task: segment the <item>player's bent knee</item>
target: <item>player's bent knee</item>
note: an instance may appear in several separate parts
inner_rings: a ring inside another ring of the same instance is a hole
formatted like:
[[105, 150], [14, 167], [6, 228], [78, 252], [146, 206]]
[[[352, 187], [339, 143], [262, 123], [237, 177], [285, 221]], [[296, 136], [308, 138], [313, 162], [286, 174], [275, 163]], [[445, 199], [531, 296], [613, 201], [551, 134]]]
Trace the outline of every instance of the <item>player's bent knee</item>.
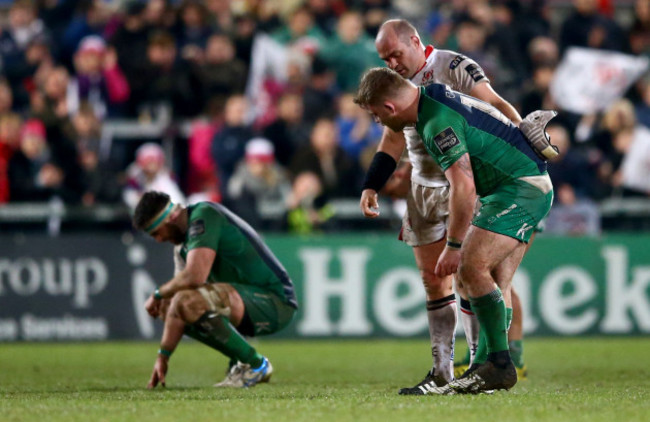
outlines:
[[174, 294], [170, 307], [181, 319], [187, 322], [194, 320], [203, 313], [206, 309], [203, 299], [197, 291], [193, 290], [183, 290]]
[[235, 290], [233, 287], [224, 283], [217, 283], [213, 284], [208, 284], [196, 290], [203, 298], [208, 310], [213, 311], [219, 314], [230, 318], [232, 311], [230, 296], [231, 292]]
[[476, 281], [484, 279], [487, 275], [489, 278], [489, 272], [486, 268], [482, 268], [470, 262], [460, 263], [458, 270], [458, 277], [464, 288], [471, 285]]

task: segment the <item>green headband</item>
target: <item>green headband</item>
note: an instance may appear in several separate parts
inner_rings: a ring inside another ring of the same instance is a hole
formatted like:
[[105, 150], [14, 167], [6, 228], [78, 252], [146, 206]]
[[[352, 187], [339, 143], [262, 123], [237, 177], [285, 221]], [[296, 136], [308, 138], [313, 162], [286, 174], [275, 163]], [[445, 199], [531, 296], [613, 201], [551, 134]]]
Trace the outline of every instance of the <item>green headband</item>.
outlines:
[[161, 212], [159, 216], [152, 221], [144, 230], [148, 233], [151, 233], [159, 227], [169, 215], [174, 207], [174, 204], [170, 201], [165, 209]]

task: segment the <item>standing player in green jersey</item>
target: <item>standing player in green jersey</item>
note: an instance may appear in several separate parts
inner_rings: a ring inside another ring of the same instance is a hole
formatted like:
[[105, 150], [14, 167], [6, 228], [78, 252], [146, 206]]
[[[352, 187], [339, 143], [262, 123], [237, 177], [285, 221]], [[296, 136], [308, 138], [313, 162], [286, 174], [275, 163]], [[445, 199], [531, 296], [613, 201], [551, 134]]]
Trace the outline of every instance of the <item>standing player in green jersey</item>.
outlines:
[[[520, 263], [534, 227], [548, 214], [553, 198], [553, 191], [544, 160], [538, 156], [520, 130], [498, 110], [488, 104], [450, 89], [446, 85], [434, 84], [419, 88], [389, 68], [374, 68], [364, 74], [355, 101], [377, 120], [394, 131], [401, 131], [407, 126], [414, 126], [429, 153], [443, 170], [450, 184], [449, 221], [446, 245], [437, 262], [434, 273], [441, 277], [455, 273], [466, 288], [471, 304], [485, 333], [488, 350], [487, 360], [465, 376], [442, 387], [424, 386], [422, 394], [478, 393], [498, 389], [509, 389], [517, 383], [517, 373], [508, 350], [506, 307], [501, 290], [508, 289], [514, 273]], [[475, 201], [478, 194], [482, 205], [474, 218]]]
[[144, 306], [150, 315], [164, 319], [164, 329], [158, 354], [148, 388], [154, 388], [159, 383], [164, 386], [170, 357], [184, 333], [231, 358], [231, 367], [225, 380], [214, 385], [218, 387], [249, 387], [268, 380], [272, 373], [272, 366], [268, 359], [257, 352], [241, 335], [254, 336], [274, 333], [288, 325], [298, 307], [293, 285], [285, 269], [249, 225], [220, 204], [203, 202], [185, 208], [172, 203], [167, 194], [151, 191], [144, 194], [137, 206], [133, 218], [133, 227], [146, 232], [159, 242], [170, 242], [177, 246], [174, 253], [176, 270], [173, 278], [155, 290]]
[[[412, 247], [416, 263], [420, 271], [426, 294], [426, 304], [433, 364], [423, 380], [414, 386], [400, 389], [400, 394], [418, 393], [422, 385], [434, 382], [438, 387], [445, 384], [466, 371], [471, 364], [485, 361], [487, 354], [485, 340], [462, 286], [457, 281], [456, 290], [460, 297], [460, 315], [468, 345], [467, 354], [463, 360], [454, 363], [453, 371], [450, 363], [453, 359], [455, 331], [458, 319], [452, 277], [438, 278], [434, 273], [435, 264], [445, 245], [444, 241], [448, 216], [448, 183], [442, 170], [428, 153], [415, 129], [408, 127], [402, 132], [394, 132], [386, 128], [367, 174], [360, 200], [360, 207], [366, 217], [373, 218], [379, 215], [377, 200], [378, 193], [391, 175], [405, 148], [408, 154], [410, 176], [406, 196], [406, 206], [399, 238]], [[535, 140], [542, 141], [540, 151], [555, 152], [546, 141], [543, 132], [546, 122], [530, 120], [531, 114], [523, 119], [514, 107], [496, 93], [479, 63], [457, 52], [437, 48], [423, 43], [415, 27], [404, 19], [393, 19], [382, 23], [375, 40], [377, 53], [387, 66], [418, 86], [427, 86], [433, 83], [445, 83], [455, 90], [472, 96], [491, 104], [522, 129], [531, 142]], [[505, 293], [507, 310], [513, 314], [509, 332], [510, 350], [520, 378], [525, 377], [526, 369], [523, 358], [523, 346], [522, 315], [519, 298], [514, 289]]]

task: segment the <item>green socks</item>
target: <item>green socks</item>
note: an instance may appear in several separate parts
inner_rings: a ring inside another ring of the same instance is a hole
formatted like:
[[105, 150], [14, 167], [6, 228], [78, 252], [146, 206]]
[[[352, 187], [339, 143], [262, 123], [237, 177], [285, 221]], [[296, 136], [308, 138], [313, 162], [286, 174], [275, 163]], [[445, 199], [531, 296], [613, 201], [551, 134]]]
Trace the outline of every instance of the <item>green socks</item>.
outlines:
[[511, 357], [514, 363], [517, 368], [521, 368], [524, 366], [523, 353], [523, 340], [512, 340], [508, 342]]
[[[470, 298], [471, 308], [476, 315], [481, 326], [481, 335], [485, 337], [485, 342], [487, 346], [487, 353], [494, 353], [508, 350], [507, 327], [507, 314], [504, 300], [501, 292], [499, 288], [483, 296], [475, 298]], [[479, 341], [479, 350], [481, 347], [481, 338]]]
[[193, 325], [187, 327], [185, 333], [207, 345], [218, 350], [230, 358], [249, 364], [254, 368], [259, 367], [263, 362], [263, 356], [258, 353], [239, 333], [230, 323], [227, 318], [210, 311], [206, 311]]
[[[481, 325], [479, 336], [478, 348], [473, 363], [479, 364], [483, 363], [487, 360], [488, 352], [487, 341], [484, 330], [483, 330]], [[516, 341], [511, 341], [508, 343], [511, 355], [514, 362], [517, 367], [523, 366], [523, 345], [521, 340]], [[507, 326], [509, 329], [512, 318], [513, 311], [512, 308], [506, 308], [506, 318]]]

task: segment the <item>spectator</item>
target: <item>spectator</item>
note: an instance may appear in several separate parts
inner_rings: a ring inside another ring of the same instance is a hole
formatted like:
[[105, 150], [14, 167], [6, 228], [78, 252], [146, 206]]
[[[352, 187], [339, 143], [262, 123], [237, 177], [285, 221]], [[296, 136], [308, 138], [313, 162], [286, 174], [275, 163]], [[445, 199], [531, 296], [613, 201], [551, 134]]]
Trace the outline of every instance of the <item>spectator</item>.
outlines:
[[83, 205], [90, 206], [100, 203], [119, 203], [122, 189], [115, 171], [108, 162], [100, 162], [99, 154], [101, 123], [94, 113], [93, 109], [88, 104], [83, 104], [71, 120], [77, 136], [76, 143], [80, 166], [83, 172], [84, 190], [82, 197]]
[[[548, 172], [555, 188], [564, 186], [572, 191], [571, 197], [582, 199], [596, 199], [602, 194], [595, 170], [590, 164], [586, 157], [578, 150], [572, 147], [568, 132], [565, 128], [556, 124], [552, 124], [547, 127], [547, 131], [553, 142], [559, 148], [559, 154], [548, 162]], [[561, 201], [562, 197], [555, 198]]]
[[599, 195], [599, 186], [602, 191], [602, 184], [598, 181], [594, 170], [583, 155], [572, 147], [568, 132], [563, 127], [556, 124], [552, 124], [547, 127], [547, 131], [553, 142], [559, 148], [560, 154], [549, 161], [548, 166], [548, 171], [557, 194], [555, 198], [555, 202], [546, 221], [545, 232], [554, 234], [571, 235], [597, 235], [600, 230], [600, 222], [598, 210], [593, 200]]
[[327, 204], [327, 198], [323, 193], [323, 187], [320, 178], [315, 174], [306, 170], [296, 176], [292, 185], [292, 190], [288, 200], [287, 225], [287, 229], [292, 233], [304, 235], [312, 233], [326, 227], [328, 222], [334, 215], [334, 211], [331, 205]]
[[525, 60], [525, 55], [526, 49], [519, 44], [520, 37], [519, 16], [521, 9], [519, 2], [504, 0], [493, 2], [489, 16], [489, 21], [486, 25], [488, 29], [488, 38], [486, 44], [486, 50], [496, 50], [498, 53], [498, 58], [502, 67], [499, 72], [500, 76], [507, 70], [510, 75], [510, 83], [520, 87], [522, 81], [526, 79], [527, 64]]
[[326, 62], [318, 55], [313, 58], [310, 80], [303, 93], [304, 115], [304, 119], [311, 124], [312, 124], [321, 117], [332, 116], [335, 111], [334, 105], [336, 96], [335, 75], [328, 67]]
[[240, 15], [235, 19], [234, 40], [236, 51], [236, 56], [241, 60], [249, 67], [251, 63], [251, 55], [253, 47], [253, 43], [257, 32], [257, 23], [252, 16], [248, 14]]
[[338, 87], [344, 92], [352, 92], [356, 90], [361, 74], [367, 69], [374, 66], [382, 66], [383, 64], [376, 53], [373, 41], [365, 34], [362, 16], [357, 12], [346, 12], [339, 19], [336, 35], [326, 43], [320, 54], [327, 64], [335, 73]]
[[228, 193], [230, 207], [254, 227], [261, 227], [263, 216], [259, 209], [261, 204], [267, 204], [284, 207], [291, 190], [291, 185], [284, 168], [275, 161], [273, 144], [269, 140], [262, 138], [253, 138], [246, 144], [245, 157], [238, 165], [228, 184]]
[[217, 167], [218, 176], [220, 183], [221, 192], [226, 194], [229, 180], [233, 173], [238, 162], [244, 157], [245, 145], [253, 136], [253, 132], [246, 122], [248, 110], [248, 104], [246, 98], [241, 95], [235, 95], [228, 98], [225, 106], [224, 119], [224, 124], [220, 131], [215, 134], [212, 144], [212, 155]]
[[68, 103], [68, 112], [73, 115], [79, 108], [81, 102], [88, 102], [98, 118], [102, 119], [108, 116], [113, 117], [121, 115], [122, 105], [129, 99], [130, 89], [127, 81], [119, 66], [116, 51], [112, 48], [107, 48], [103, 38], [96, 36], [88, 36], [82, 40], [74, 57], [75, 75], [71, 78], [67, 93]]
[[273, 33], [273, 38], [280, 43], [289, 46], [296, 46], [302, 50], [313, 53], [319, 49], [325, 42], [326, 38], [319, 26], [314, 24], [314, 18], [309, 8], [304, 6], [298, 8], [291, 13], [287, 25]]
[[246, 86], [247, 74], [246, 66], [242, 61], [235, 57], [235, 53], [234, 44], [228, 36], [221, 34], [215, 34], [208, 38], [204, 61], [200, 67], [200, 75], [202, 87], [202, 92], [207, 103], [208, 99], [218, 96], [222, 96], [226, 97], [244, 92]]
[[30, 42], [36, 38], [40, 38], [46, 35], [46, 29], [43, 23], [37, 16], [37, 12], [30, 0], [18, 0], [13, 2], [9, 10], [8, 23], [8, 28], [0, 33], [0, 49], [5, 63], [15, 58], [25, 51]]
[[177, 51], [174, 38], [168, 32], [157, 32], [151, 36], [147, 49], [147, 67], [141, 78], [132, 88], [133, 95], [138, 98], [138, 102], [153, 109], [163, 105], [172, 107], [173, 115], [177, 117], [195, 116], [200, 112], [203, 106], [202, 101], [197, 100], [195, 93], [200, 92], [200, 82], [197, 76], [187, 64], [177, 59]]
[[557, 195], [557, 200], [551, 209], [545, 223], [545, 233], [558, 235], [589, 236], [596, 236], [600, 234], [600, 216], [597, 205], [592, 201], [588, 199], [575, 197], [575, 192], [567, 185], [563, 185], [555, 188]]
[[124, 189], [122, 195], [124, 201], [129, 208], [133, 210], [137, 204], [140, 198], [145, 192], [153, 190], [164, 192], [169, 195], [174, 203], [185, 204], [185, 197], [174, 180], [170, 171], [165, 165], [165, 158], [163, 149], [160, 145], [153, 143], [145, 143], [137, 149], [135, 162], [130, 165], [127, 170], [127, 184]]
[[633, 133], [636, 123], [633, 106], [628, 100], [619, 100], [613, 104], [605, 113], [602, 118], [600, 130], [588, 139], [587, 144], [593, 148], [595, 159], [600, 165], [599, 174], [604, 182], [611, 186], [616, 187], [620, 186], [620, 175], [619, 171], [622, 160], [631, 143]]
[[555, 69], [553, 66], [547, 65], [543, 65], [534, 69], [532, 79], [529, 85], [523, 93], [520, 108], [522, 115], [526, 115], [536, 110], [543, 109], [554, 109], [555, 107], [549, 92], [549, 88], [554, 75]]
[[285, 94], [280, 99], [278, 105], [278, 116], [276, 120], [264, 129], [263, 136], [272, 142], [274, 147], [275, 157], [282, 166], [288, 167], [293, 156], [298, 148], [307, 143], [309, 135], [309, 127], [304, 123], [303, 116], [303, 105], [302, 98], [296, 94]]
[[22, 121], [19, 115], [9, 112], [0, 113], [0, 204], [8, 202], [10, 198], [10, 184], [8, 170], [10, 161], [15, 151], [19, 148], [20, 142], [20, 133]]
[[13, 96], [10, 85], [8, 83], [5, 79], [0, 78], [0, 116], [1, 116], [12, 111], [13, 105]]
[[466, 18], [458, 23], [456, 30], [456, 34], [458, 45], [458, 51], [474, 60], [480, 64], [492, 84], [497, 92], [501, 92], [502, 83], [504, 78], [507, 79], [508, 75], [501, 76], [498, 56], [491, 51], [486, 50], [486, 45], [487, 29], [478, 21], [470, 18]]
[[636, 0], [634, 11], [635, 11], [633, 24], [628, 33], [628, 38], [631, 53], [635, 55], [643, 55], [650, 58], [650, 2], [646, 0]]
[[597, 0], [573, 0], [574, 9], [569, 16], [563, 23], [560, 32], [560, 49], [563, 53], [569, 46], [584, 47], [617, 51], [621, 51], [628, 50], [622, 29], [614, 21], [599, 13]]
[[51, 54], [48, 42], [44, 37], [39, 37], [30, 41], [25, 50], [18, 58], [6, 64], [4, 71], [8, 81], [13, 90], [14, 109], [18, 111], [22, 111], [29, 107], [29, 97], [35, 88], [37, 78], [40, 71], [45, 68], [51, 68], [54, 61]]
[[323, 193], [327, 198], [342, 197], [356, 197], [359, 192], [359, 169], [357, 163], [350, 159], [345, 152], [339, 145], [335, 122], [331, 119], [323, 118], [317, 121], [312, 130], [310, 140], [310, 144], [300, 149], [293, 158], [290, 169], [293, 175], [299, 175], [305, 172], [310, 172], [317, 175], [321, 184]]
[[203, 55], [203, 51], [213, 30], [209, 27], [207, 10], [203, 3], [197, 0], [183, 0], [180, 6], [179, 13], [178, 28], [176, 32], [176, 38], [181, 57], [186, 60], [193, 61], [199, 61]]
[[637, 121], [641, 124], [647, 127], [650, 127], [650, 75], [648, 75], [641, 79], [637, 85], [640, 99], [635, 106], [635, 110]]
[[147, 26], [151, 28], [152, 30], [160, 32], [166, 32], [171, 31], [176, 22], [176, 18], [175, 13], [168, 0], [148, 0], [146, 3], [146, 7], [144, 12], [144, 16]]
[[[144, 17], [145, 4], [136, 0], [127, 3], [125, 7], [123, 21], [111, 38], [110, 43], [115, 49], [118, 59], [118, 65], [123, 71], [129, 86], [141, 86], [144, 82], [140, 82], [147, 64], [147, 47], [149, 30]], [[137, 116], [137, 101], [141, 98], [131, 96], [125, 111], [129, 116]]]
[[625, 195], [634, 196], [642, 196], [646, 197], [650, 196], [650, 129], [636, 124], [634, 128], [631, 132], [631, 139], [630, 144], [625, 153], [621, 164], [620, 175], [620, 183]]
[[56, 196], [69, 203], [77, 202], [80, 198], [81, 189], [79, 173], [73, 168], [59, 161], [47, 142], [45, 127], [42, 122], [32, 119], [24, 123], [21, 135], [20, 149], [14, 153], [9, 163], [10, 201], [41, 201], [48, 200]]
[[325, 37], [332, 36], [336, 28], [337, 16], [333, 9], [331, 0], [308, 0], [306, 4], [315, 23]]
[[69, 81], [69, 75], [66, 69], [60, 66], [45, 70], [42, 76], [43, 80], [39, 82], [39, 89], [33, 92], [30, 99], [32, 107], [31, 111], [34, 116], [44, 123], [48, 134], [47, 138], [50, 143], [59, 143], [74, 138], [74, 132], [69, 119], [69, 107], [68, 103], [67, 92]]
[[223, 116], [225, 99], [217, 96], [208, 102], [206, 119], [198, 119], [192, 123], [188, 140], [188, 152], [187, 183], [188, 203], [191, 204], [202, 201], [221, 202], [222, 198], [216, 165], [211, 152], [211, 146], [216, 133], [220, 131], [223, 125]]
[[231, 8], [230, 0], [206, 0], [205, 5], [209, 13], [209, 19], [211, 20], [211, 24], [215, 30], [221, 33], [231, 33], [234, 28], [234, 17]]
[[354, 103], [354, 94], [346, 93], [339, 98], [339, 115], [336, 119], [339, 137], [339, 144], [351, 159], [358, 162], [362, 151], [370, 146], [374, 146], [381, 139], [382, 133], [382, 127], [372, 121], [369, 114]]
[[78, 8], [67, 27], [62, 39], [62, 44], [61, 59], [65, 65], [71, 63], [71, 59], [78, 47], [81, 40], [88, 36], [92, 35], [103, 36], [105, 26], [110, 17], [110, 11], [106, 3], [100, 0], [89, 0], [87, 1], [78, 2]]
[[533, 39], [528, 45], [527, 52], [528, 50], [528, 60], [530, 68], [534, 69], [541, 66], [556, 66], [559, 61], [559, 50], [556, 42], [552, 38], [541, 36]]

